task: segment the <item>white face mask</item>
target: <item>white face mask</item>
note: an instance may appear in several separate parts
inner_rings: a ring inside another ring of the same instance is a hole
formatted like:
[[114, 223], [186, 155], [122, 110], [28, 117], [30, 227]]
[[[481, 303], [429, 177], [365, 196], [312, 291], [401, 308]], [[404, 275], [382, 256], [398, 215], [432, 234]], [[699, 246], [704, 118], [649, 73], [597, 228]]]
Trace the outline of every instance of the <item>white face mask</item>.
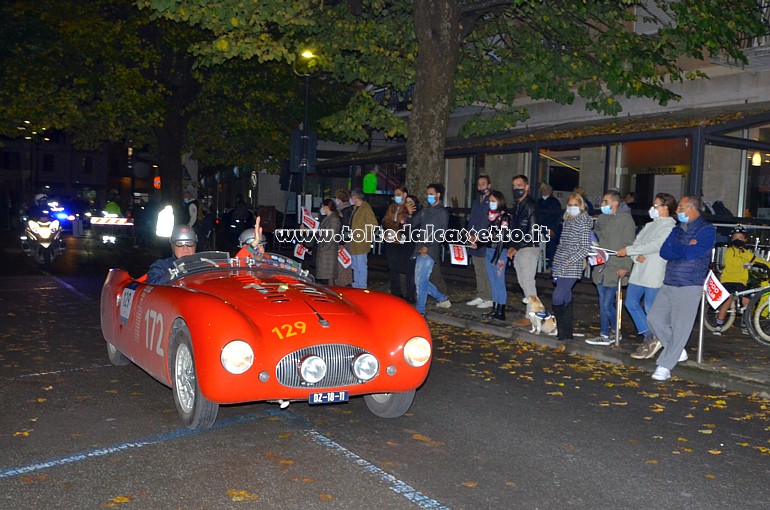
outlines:
[[580, 208], [577, 206], [568, 206], [566, 210], [569, 215], [573, 217], [577, 216], [580, 212]]
[[354, 200], [352, 198], [350, 199], [349, 200], [349, 204], [352, 206], [356, 205], [355, 204]]
[[656, 207], [652, 206], [649, 210], [648, 212], [651, 219], [653, 219], [653, 220], [660, 217], [660, 214]]

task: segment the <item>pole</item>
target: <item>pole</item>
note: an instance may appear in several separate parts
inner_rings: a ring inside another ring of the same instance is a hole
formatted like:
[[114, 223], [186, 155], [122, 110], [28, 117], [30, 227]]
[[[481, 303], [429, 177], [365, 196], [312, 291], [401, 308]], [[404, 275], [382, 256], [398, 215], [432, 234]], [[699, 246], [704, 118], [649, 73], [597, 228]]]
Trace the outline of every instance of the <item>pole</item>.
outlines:
[[302, 136], [302, 157], [301, 161], [302, 173], [302, 181], [301, 192], [303, 203], [305, 198], [307, 170], [308, 164], [308, 156], [309, 134], [308, 124], [309, 110], [309, 72], [305, 77], [304, 104], [303, 129]]
[[698, 342], [697, 363], [700, 364], [702, 363], [702, 355], [703, 341], [704, 327], [705, 311], [706, 297], [706, 293], [704, 289], [702, 292], [700, 307], [700, 318], [699, 331]]
[[622, 310], [622, 305], [623, 301], [622, 296], [622, 278], [618, 278], [616, 298], [616, 326], [614, 347], [619, 347], [620, 345], [621, 332]]

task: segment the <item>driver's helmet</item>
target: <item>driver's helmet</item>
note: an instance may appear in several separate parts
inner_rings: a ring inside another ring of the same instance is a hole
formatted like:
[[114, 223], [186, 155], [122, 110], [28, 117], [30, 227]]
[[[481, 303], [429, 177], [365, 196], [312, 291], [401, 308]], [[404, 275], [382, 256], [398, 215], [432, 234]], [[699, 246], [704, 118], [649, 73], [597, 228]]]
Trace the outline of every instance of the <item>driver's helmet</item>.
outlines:
[[[239, 239], [238, 246], [243, 247], [251, 244], [255, 238], [256, 234], [254, 228], [250, 228], [245, 230], [240, 234]], [[262, 235], [259, 242], [260, 245], [266, 245], [266, 239], [264, 235]]]
[[730, 237], [731, 237], [736, 234], [742, 234], [747, 237], [747, 229], [743, 226], [739, 224], [732, 229], [730, 233]]
[[193, 228], [185, 224], [184, 224], [174, 226], [172, 233], [169, 239], [170, 243], [173, 244], [180, 241], [192, 241], [197, 243], [197, 236]]
[[43, 193], [39, 193], [34, 196], [34, 202], [38, 205], [44, 206], [48, 199], [47, 195]]

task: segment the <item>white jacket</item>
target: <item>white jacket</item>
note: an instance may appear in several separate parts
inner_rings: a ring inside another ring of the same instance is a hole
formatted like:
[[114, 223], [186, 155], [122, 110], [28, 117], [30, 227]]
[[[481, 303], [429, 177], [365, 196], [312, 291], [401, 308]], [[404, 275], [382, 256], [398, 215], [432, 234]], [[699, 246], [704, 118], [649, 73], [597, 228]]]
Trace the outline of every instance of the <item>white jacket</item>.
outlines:
[[[646, 224], [636, 237], [634, 243], [627, 248], [627, 253], [634, 263], [628, 283], [651, 288], [660, 288], [663, 283], [666, 267], [666, 261], [660, 255], [661, 247], [675, 226], [675, 220], [670, 217], [656, 219]], [[637, 262], [636, 257], [642, 254], [645, 258], [644, 262]]]

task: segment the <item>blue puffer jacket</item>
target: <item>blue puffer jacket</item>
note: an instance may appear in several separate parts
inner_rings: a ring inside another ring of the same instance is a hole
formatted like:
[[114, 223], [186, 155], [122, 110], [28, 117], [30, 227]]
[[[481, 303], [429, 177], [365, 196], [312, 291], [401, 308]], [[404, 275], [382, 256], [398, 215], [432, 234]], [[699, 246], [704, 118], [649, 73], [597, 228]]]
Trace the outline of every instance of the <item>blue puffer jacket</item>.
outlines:
[[[681, 223], [671, 231], [660, 250], [660, 256], [668, 261], [663, 284], [678, 287], [691, 286], [702, 286], [708, 273], [712, 250], [715, 244], [716, 236], [716, 229], [700, 215], [697, 219], [685, 224]], [[691, 240], [696, 240], [696, 244], [690, 244]]]

